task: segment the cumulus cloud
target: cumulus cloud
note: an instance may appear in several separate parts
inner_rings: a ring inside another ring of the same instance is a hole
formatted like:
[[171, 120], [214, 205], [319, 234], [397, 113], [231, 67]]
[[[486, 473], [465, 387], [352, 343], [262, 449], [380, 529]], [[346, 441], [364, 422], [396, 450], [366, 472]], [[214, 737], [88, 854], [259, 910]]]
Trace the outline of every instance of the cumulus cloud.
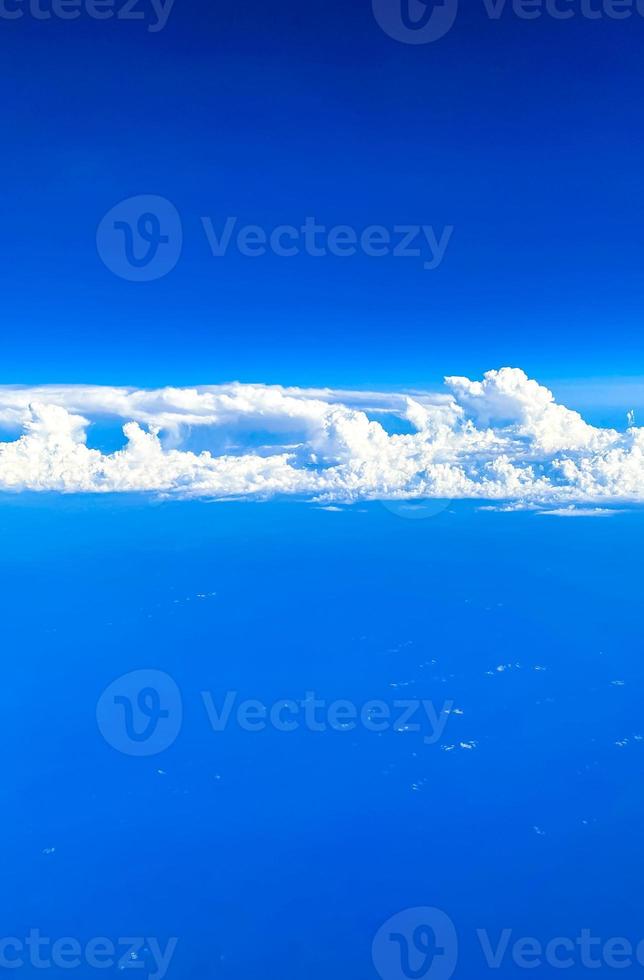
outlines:
[[[8, 439], [0, 444], [0, 491], [139, 492], [210, 498], [296, 496], [333, 504], [373, 499], [466, 498], [503, 502], [512, 507], [636, 501], [644, 499], [644, 429], [632, 426], [624, 432], [590, 426], [578, 413], [556, 403], [552, 393], [517, 368], [489, 371], [480, 381], [450, 376], [444, 393], [357, 392], [242, 384], [148, 390], [91, 386], [0, 387], [0, 424]], [[111, 453], [92, 446], [94, 429], [112, 425], [122, 429], [122, 446]]]

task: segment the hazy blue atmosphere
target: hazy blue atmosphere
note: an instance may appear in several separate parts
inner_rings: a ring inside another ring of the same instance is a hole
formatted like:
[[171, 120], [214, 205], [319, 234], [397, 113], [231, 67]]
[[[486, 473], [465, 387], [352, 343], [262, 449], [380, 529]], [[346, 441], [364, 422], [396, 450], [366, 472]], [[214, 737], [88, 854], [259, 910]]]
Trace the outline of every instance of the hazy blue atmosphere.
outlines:
[[326, 0], [226, 3], [215, 0], [0, 0], [0, 57], [4, 72], [0, 212], [0, 620], [3, 626], [0, 975], [83, 978], [133, 975], [148, 980], [457, 980], [644, 971], [644, 748], [641, 557], [644, 528], [644, 184], [644, 5], [638, 0]]
[[[127, 500], [24, 501], [2, 506], [3, 620], [8, 651], [2, 697], [2, 726], [15, 749], [7, 755], [3, 811], [5, 896], [0, 905], [7, 934], [23, 936], [35, 922], [45, 936], [131, 936], [180, 937], [168, 977], [264, 975], [371, 978], [371, 940], [382, 923], [399, 910], [428, 904], [451, 916], [461, 938], [458, 977], [487, 974], [475, 929], [487, 929], [495, 946], [503, 929], [545, 941], [591, 929], [594, 936], [642, 938], [640, 907], [644, 749], [641, 703], [639, 552], [640, 514], [590, 521], [476, 512], [461, 505], [428, 520], [402, 520], [380, 505], [341, 515], [292, 504], [173, 504], [150, 507]], [[436, 744], [424, 744], [428, 732], [347, 730], [246, 731], [233, 721], [222, 731], [212, 731], [200, 693], [210, 692], [219, 710], [228, 691], [269, 704], [314, 693], [328, 702], [425, 698], [456, 707]], [[184, 721], [174, 743], [154, 757], [138, 758], [116, 752], [96, 729], [96, 701], [113, 679], [144, 667], [167, 672], [180, 689]], [[508, 953], [497, 976], [523, 975]], [[81, 967], [68, 973], [88, 977], [97, 971]], [[578, 962], [568, 975], [588, 973]]]
[[[641, 375], [644, 242], [642, 231], [643, 16], [591, 19], [582, 15], [583, 2], [558, 4], [577, 13], [570, 20], [518, 18], [508, 2], [492, 20], [482, 2], [462, 3], [451, 31], [431, 44], [403, 44], [384, 33], [366, 0], [226, 4], [204, 0], [176, 1], [162, 30], [148, 31], [157, 21], [149, 3], [138, 1], [143, 20], [37, 19], [29, 15], [1, 22], [0, 51], [8, 82], [18, 94], [0, 108], [10, 148], [0, 162], [4, 192], [0, 217], [3, 286], [3, 376], [5, 383], [76, 382], [146, 385], [210, 383], [234, 379], [300, 385], [420, 385], [439, 382], [444, 374], [477, 374], [509, 363], [546, 382], [559, 378]], [[200, 218], [210, 218], [218, 236], [231, 215], [242, 225], [301, 225], [309, 215], [325, 226], [424, 225], [455, 228], [440, 267], [428, 272], [419, 257], [243, 256], [233, 244], [224, 256], [213, 258]], [[96, 251], [96, 230], [103, 216], [122, 200], [139, 195], [158, 195], [171, 201], [182, 219], [182, 256], [168, 276], [142, 285], [111, 274]]]

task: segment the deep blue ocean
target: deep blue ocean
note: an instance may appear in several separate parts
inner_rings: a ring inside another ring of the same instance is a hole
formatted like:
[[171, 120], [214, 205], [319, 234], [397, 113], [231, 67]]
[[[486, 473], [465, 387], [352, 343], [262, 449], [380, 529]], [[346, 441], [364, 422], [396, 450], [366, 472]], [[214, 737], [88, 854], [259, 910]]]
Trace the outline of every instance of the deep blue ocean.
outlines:
[[[599, 519], [488, 512], [460, 502], [429, 519], [404, 519], [377, 502], [337, 512], [297, 503], [152, 503], [134, 498], [25, 496], [4, 498], [0, 504], [3, 660], [0, 721], [3, 730], [1, 923], [3, 937], [72, 937], [81, 949], [103, 936], [124, 956], [123, 938], [146, 939], [119, 964], [115, 955], [101, 973], [183, 980], [273, 978], [283, 980], [362, 980], [449, 976], [441, 957], [426, 956], [410, 910], [432, 907], [449, 917], [458, 941], [455, 977], [588, 974], [577, 940], [586, 929], [604, 943], [621, 936], [635, 945], [644, 938], [644, 680], [641, 570], [644, 515], [637, 511]], [[229, 691], [240, 702], [283, 703], [293, 730], [230, 719], [214, 731], [203, 694], [219, 713]], [[524, 936], [546, 943], [563, 936], [575, 946], [570, 966], [520, 966], [509, 947]], [[448, 707], [438, 739], [420, 710], [397, 732], [401, 701]], [[391, 964], [373, 937], [401, 911], [393, 947], [411, 950], [411, 966]], [[486, 963], [477, 930], [485, 930], [493, 946], [511, 929], [507, 953], [493, 970]], [[380, 731], [362, 723], [362, 708], [374, 701], [392, 708]], [[48, 976], [96, 977], [96, 969], [85, 962], [73, 969], [49, 965]], [[313, 699], [322, 703], [313, 726], [291, 704]], [[176, 938], [165, 974], [156, 967], [154, 940], [163, 949]], [[137, 702], [136, 678], [167, 678], [155, 691], [152, 680]], [[344, 704], [344, 725], [329, 722], [329, 704]], [[20, 975], [40, 974], [42, 967], [26, 961]], [[644, 967], [634, 963], [626, 976], [644, 976]]]

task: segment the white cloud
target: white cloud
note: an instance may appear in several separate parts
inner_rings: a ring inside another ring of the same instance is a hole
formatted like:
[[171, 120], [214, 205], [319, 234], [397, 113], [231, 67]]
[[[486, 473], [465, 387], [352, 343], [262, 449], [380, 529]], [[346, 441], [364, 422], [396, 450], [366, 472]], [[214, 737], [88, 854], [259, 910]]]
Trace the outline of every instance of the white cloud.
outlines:
[[596, 508], [588, 508], [569, 506], [569, 507], [547, 510], [542, 510], [538, 512], [540, 515], [561, 517], [567, 518], [586, 517], [597, 517], [601, 518], [612, 517], [624, 512], [623, 510], [619, 510], [595, 507]]
[[[0, 490], [45, 490], [63, 492], [113, 492], [136, 491], [223, 499], [291, 494], [334, 504], [370, 499], [469, 498], [500, 502], [512, 507], [592, 504], [644, 500], [644, 429], [632, 427], [625, 432], [592, 427], [578, 413], [556, 403], [552, 393], [517, 369], [505, 368], [487, 373], [482, 381], [453, 377], [446, 380], [448, 393], [397, 393], [314, 390], [243, 384], [150, 390], [87, 386], [0, 387], [0, 421], [9, 441], [0, 442]], [[92, 448], [92, 423], [122, 426], [125, 444], [114, 453]]]

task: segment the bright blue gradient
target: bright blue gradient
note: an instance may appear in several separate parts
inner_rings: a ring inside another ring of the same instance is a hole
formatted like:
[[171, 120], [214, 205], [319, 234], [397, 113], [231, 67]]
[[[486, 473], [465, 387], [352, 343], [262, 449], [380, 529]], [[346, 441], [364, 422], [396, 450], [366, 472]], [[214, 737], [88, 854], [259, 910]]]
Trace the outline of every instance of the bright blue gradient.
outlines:
[[[12, 883], [0, 901], [3, 935], [23, 935], [32, 926], [49, 936], [178, 936], [179, 943], [169, 979], [210, 975], [240, 980], [257, 975], [316, 980], [375, 977], [370, 953], [373, 934], [390, 915], [412, 906], [438, 906], [453, 918], [462, 943], [458, 976], [486, 976], [472, 933], [485, 927], [496, 942], [502, 928], [546, 940], [589, 928], [599, 937], [641, 939], [642, 814], [644, 752], [642, 710], [640, 549], [642, 514], [587, 520], [485, 512], [462, 504], [426, 521], [403, 520], [377, 504], [338, 515], [298, 504], [161, 504], [155, 507], [120, 498], [51, 500], [24, 496], [3, 502], [1, 514], [5, 659], [0, 709], [5, 745], [2, 818], [4, 879]], [[426, 745], [416, 732], [245, 732], [233, 723], [222, 733], [210, 731], [199, 693], [209, 690], [219, 706], [227, 690], [269, 702], [315, 691], [319, 698], [453, 700], [464, 715], [451, 717], [439, 745]], [[157, 757], [138, 759], [119, 754], [100, 737], [95, 715], [99, 694], [115, 677], [142, 667], [167, 671], [181, 688], [185, 721], [174, 745]], [[475, 750], [442, 751], [441, 744], [477, 741]], [[510, 964], [490, 975], [524, 975]]]
[[[0, 940], [37, 929], [49, 937], [179, 937], [168, 980], [372, 980], [372, 938], [388, 917], [413, 906], [436, 906], [452, 917], [461, 941], [457, 978], [485, 978], [474, 930], [538, 937], [642, 937], [644, 758], [641, 563], [644, 514], [638, 510], [595, 519], [492, 512], [461, 501], [428, 520], [405, 520], [378, 503], [336, 513], [295, 501], [245, 504], [23, 494], [0, 499], [3, 656]], [[64, 382], [151, 386], [239, 381], [360, 388], [436, 387], [444, 375], [469, 375], [504, 365], [519, 366], [596, 424], [624, 426], [628, 408], [642, 416], [644, 261], [644, 19], [489, 20], [481, 2], [462, 1], [455, 28], [433, 45], [400, 45], [378, 27], [369, 1], [177, 0], [165, 30], [151, 34], [143, 23], [0, 19], [0, 54], [4, 71], [0, 213], [2, 384]], [[459, 706], [436, 746], [413, 732], [285, 732], [210, 731], [200, 693], [210, 691], [218, 704], [230, 689], [244, 699], [302, 699], [309, 690], [327, 701], [418, 698]], [[429, 272], [414, 258], [211, 256], [200, 221], [207, 215], [219, 231], [228, 215], [269, 229], [313, 217], [324, 225], [454, 225], [443, 265]], [[185, 716], [177, 741], [157, 757], [136, 758], [118, 753], [100, 734], [95, 713], [102, 693], [119, 676], [145, 667], [168, 673], [180, 688]], [[96, 249], [97, 227], [114, 205], [138, 194], [166, 197], [180, 213], [185, 244], [176, 269], [153, 283], [127, 282], [106, 269]], [[114, 433], [98, 426], [89, 439], [113, 450]], [[47, 975], [94, 979], [97, 971], [81, 968]], [[492, 977], [526, 976], [508, 960]]]
[[[367, 0], [272, 4], [255, 0], [234, 4], [177, 1], [164, 31], [149, 34], [143, 22], [3, 20], [0, 49], [7, 76], [18, 95], [1, 103], [2, 127], [10, 146], [0, 162], [4, 192], [0, 218], [4, 382], [85, 381], [144, 385], [204, 383], [231, 379], [299, 384], [428, 384], [454, 373], [475, 376], [492, 367], [513, 364], [542, 379], [641, 374], [644, 269], [642, 103], [644, 19], [520, 20], [509, 11], [490, 21], [481, 3], [463, 4], [454, 29], [438, 42], [417, 46], [396, 43], [378, 27]], [[199, 220], [208, 215], [219, 228], [229, 214], [269, 228], [313, 216], [326, 225], [452, 224], [456, 229], [441, 268], [427, 273], [416, 259], [211, 256]], [[96, 254], [95, 235], [100, 219], [118, 201], [139, 194], [158, 194], [173, 201], [183, 218], [185, 242], [180, 264], [166, 278], [147, 284], [125, 283], [107, 270]]]

